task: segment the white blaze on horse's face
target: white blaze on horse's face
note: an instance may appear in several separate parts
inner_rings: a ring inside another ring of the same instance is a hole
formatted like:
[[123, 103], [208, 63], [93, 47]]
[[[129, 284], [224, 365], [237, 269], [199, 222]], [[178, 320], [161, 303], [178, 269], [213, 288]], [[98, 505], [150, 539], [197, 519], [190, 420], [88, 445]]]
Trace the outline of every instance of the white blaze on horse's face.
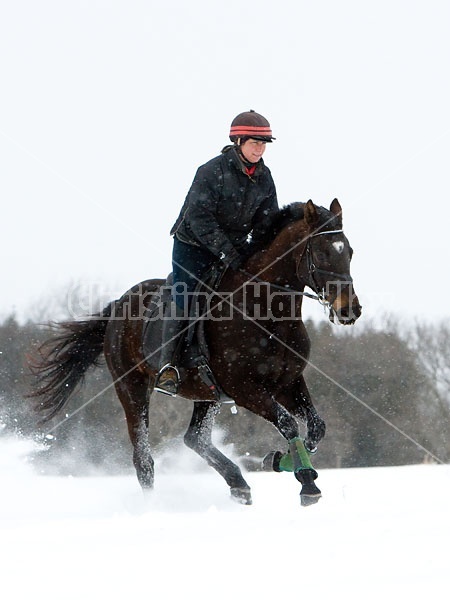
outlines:
[[342, 241], [335, 241], [337, 242], [333, 242], [332, 244], [336, 251], [341, 255], [344, 249], [344, 242]]

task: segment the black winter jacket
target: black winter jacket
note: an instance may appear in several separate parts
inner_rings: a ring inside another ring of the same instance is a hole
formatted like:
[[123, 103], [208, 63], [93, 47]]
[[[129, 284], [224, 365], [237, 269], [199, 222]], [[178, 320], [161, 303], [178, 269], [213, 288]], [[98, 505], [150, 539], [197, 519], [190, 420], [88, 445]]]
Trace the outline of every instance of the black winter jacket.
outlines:
[[250, 233], [253, 242], [257, 243], [259, 238], [263, 236], [278, 206], [275, 186], [269, 169], [265, 165], [262, 159], [257, 163], [255, 172], [251, 177], [245, 173], [245, 167], [234, 146], [229, 146], [224, 149], [222, 154], [203, 165], [198, 169], [179, 216], [170, 233], [183, 242], [206, 247], [216, 256], [226, 260], [233, 260], [243, 254], [248, 247], [247, 241]]

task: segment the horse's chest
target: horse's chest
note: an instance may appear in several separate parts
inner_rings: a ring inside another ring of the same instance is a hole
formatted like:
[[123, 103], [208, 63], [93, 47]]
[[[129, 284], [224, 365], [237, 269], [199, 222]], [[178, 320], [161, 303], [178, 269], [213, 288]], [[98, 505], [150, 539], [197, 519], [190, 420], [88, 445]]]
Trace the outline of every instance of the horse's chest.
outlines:
[[309, 340], [289, 327], [283, 327], [273, 332], [263, 329], [256, 331], [242, 331], [238, 341], [234, 337], [234, 343], [224, 347], [224, 357], [227, 364], [233, 365], [233, 370], [252, 374], [255, 379], [270, 379], [274, 381], [288, 373], [293, 377], [301, 375], [306, 363], [301, 359], [308, 358], [310, 345]]

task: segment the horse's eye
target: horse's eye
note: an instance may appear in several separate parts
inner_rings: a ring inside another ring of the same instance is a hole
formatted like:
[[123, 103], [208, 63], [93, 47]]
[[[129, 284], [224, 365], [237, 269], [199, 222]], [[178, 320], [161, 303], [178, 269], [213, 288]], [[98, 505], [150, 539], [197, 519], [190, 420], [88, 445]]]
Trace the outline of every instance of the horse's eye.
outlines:
[[322, 263], [327, 261], [327, 257], [324, 252], [319, 251], [316, 253], [316, 257], [318, 261]]

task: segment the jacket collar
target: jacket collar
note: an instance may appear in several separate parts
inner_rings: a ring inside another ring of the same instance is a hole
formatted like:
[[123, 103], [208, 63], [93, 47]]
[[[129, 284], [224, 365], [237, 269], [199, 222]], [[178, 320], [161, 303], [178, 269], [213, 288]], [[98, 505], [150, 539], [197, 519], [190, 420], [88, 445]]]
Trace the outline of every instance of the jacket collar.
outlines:
[[247, 176], [251, 178], [256, 177], [260, 174], [264, 167], [264, 162], [262, 158], [256, 164], [256, 169], [253, 175], [251, 177], [246, 171], [246, 166], [249, 166], [243, 160], [235, 145], [230, 145], [225, 147], [221, 152], [228, 157], [229, 157], [229, 161], [235, 168], [243, 173]]

